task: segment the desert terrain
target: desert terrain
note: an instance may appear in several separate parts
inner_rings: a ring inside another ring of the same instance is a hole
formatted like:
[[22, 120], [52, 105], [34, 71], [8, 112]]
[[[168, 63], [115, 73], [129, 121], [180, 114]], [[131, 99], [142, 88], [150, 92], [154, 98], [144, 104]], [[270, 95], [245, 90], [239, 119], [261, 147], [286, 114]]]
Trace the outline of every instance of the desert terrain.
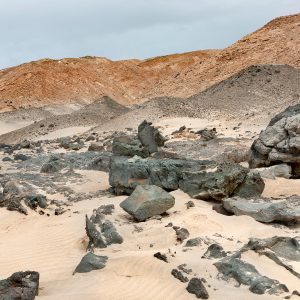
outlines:
[[[113, 61], [98, 57], [66, 58], [59, 60], [44, 59], [0, 71], [0, 299], [90, 300], [97, 299], [125, 300], [146, 299], [300, 299], [300, 14], [277, 18], [225, 49], [204, 50], [140, 60]], [[10, 277], [14, 272], [30, 271], [31, 276], [19, 272], [17, 278]]]

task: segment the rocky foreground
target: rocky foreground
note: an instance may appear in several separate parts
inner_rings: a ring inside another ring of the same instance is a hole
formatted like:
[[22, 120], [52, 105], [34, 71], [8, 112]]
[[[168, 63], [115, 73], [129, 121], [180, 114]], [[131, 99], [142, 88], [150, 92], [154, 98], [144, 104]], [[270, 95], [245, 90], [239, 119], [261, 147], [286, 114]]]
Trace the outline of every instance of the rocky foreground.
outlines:
[[144, 120], [136, 129], [130, 128], [121, 132], [84, 133], [80, 135], [41, 141], [25, 140], [17, 144], [1, 144], [0, 205], [1, 218], [0, 229], [2, 240], [0, 244], [1, 258], [0, 299], [196, 299], [283, 299], [297, 299], [300, 295], [300, 182], [300, 105], [295, 105], [275, 116], [243, 155], [238, 150], [242, 140], [222, 137], [216, 128], [193, 129], [181, 126], [164, 137], [161, 130]]

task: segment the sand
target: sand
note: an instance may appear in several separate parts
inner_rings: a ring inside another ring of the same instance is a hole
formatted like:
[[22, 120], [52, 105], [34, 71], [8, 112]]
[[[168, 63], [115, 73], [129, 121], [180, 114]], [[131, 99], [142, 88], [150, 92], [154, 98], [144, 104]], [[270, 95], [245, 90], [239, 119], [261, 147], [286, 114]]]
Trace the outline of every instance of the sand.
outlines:
[[31, 124], [33, 122], [23, 121], [25, 122], [17, 121], [11, 121], [13, 122], [5, 121], [0, 121], [0, 135], [22, 128]]
[[[259, 223], [247, 216], [229, 217], [219, 214], [212, 210], [212, 203], [195, 200], [195, 208], [186, 209], [185, 204], [191, 198], [180, 191], [175, 191], [176, 204], [162, 220], [150, 220], [140, 223], [134, 223], [118, 205], [125, 197], [103, 197], [74, 203], [65, 214], [58, 216], [41, 216], [31, 211], [28, 217], [18, 213], [0, 209], [0, 233], [1, 237], [0, 248], [0, 278], [6, 278], [14, 272], [26, 269], [40, 271], [40, 294], [36, 299], [58, 300], [107, 299], [115, 300], [124, 299], [170, 299], [196, 299], [185, 291], [186, 284], [181, 283], [170, 274], [173, 268], [184, 263], [197, 275], [206, 279], [211, 286], [208, 290], [211, 299], [236, 299], [274, 299], [274, 296], [266, 295], [261, 296], [250, 293], [246, 287], [237, 288], [232, 284], [216, 279], [217, 271], [210, 260], [200, 259], [206, 250], [207, 246], [196, 247], [184, 252], [184, 247], [177, 242], [173, 228], [165, 227], [169, 222], [188, 229], [191, 237], [207, 237], [219, 242], [227, 251], [239, 249], [250, 237], [264, 238], [276, 235], [295, 236], [297, 228], [289, 231], [284, 227], [276, 227]], [[113, 215], [108, 217], [113, 220], [119, 232], [124, 237], [124, 243], [120, 245], [112, 245], [105, 249], [97, 249], [94, 253], [109, 256], [106, 268], [85, 274], [71, 274], [85, 253], [88, 240], [85, 233], [85, 214], [91, 214], [94, 208], [112, 203], [117, 207]], [[255, 265], [263, 275], [278, 278], [292, 290], [297, 288], [298, 281], [285, 270], [263, 257], [258, 257], [252, 253], [244, 253], [245, 260]], [[89, 182], [82, 187], [82, 191], [86, 192], [108, 188], [107, 173], [92, 171], [81, 172]], [[266, 180], [266, 194], [278, 197], [283, 190], [273, 188], [276, 181]], [[153, 257], [154, 252], [172, 253], [168, 256], [170, 263], [163, 262]], [[293, 181], [286, 181], [287, 188], [293, 187]], [[135, 226], [142, 227], [142, 232], [135, 231]], [[293, 266], [300, 272], [300, 264]]]

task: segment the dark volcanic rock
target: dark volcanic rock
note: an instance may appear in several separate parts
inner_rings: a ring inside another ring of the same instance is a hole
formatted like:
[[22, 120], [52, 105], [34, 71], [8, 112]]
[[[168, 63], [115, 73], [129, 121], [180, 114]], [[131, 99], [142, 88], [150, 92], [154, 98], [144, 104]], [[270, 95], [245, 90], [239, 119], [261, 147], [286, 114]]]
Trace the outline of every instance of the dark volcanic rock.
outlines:
[[59, 157], [58, 157], [54, 155], [50, 157], [49, 161], [42, 165], [41, 169], [41, 173], [54, 173], [59, 172], [62, 168], [63, 170], [64, 166]]
[[172, 269], [171, 274], [177, 279], [184, 283], [189, 281], [189, 279], [182, 274], [182, 272], [176, 269]]
[[116, 195], [127, 194], [131, 194], [135, 187], [142, 184], [155, 185], [169, 191], [177, 190], [179, 187], [179, 182], [182, 178], [182, 172], [185, 170], [204, 170], [207, 166], [212, 165], [212, 162], [206, 161], [181, 160], [171, 159], [144, 159], [134, 158], [128, 159], [124, 157], [112, 157], [109, 176], [109, 182], [112, 187], [114, 192]]
[[45, 209], [47, 206], [48, 205], [47, 202], [46, 196], [39, 194], [30, 194], [32, 193], [25, 195], [25, 201], [26, 205], [33, 209], [35, 209], [38, 207]]
[[105, 172], [109, 172], [110, 168], [110, 164], [112, 153], [108, 152], [104, 152], [100, 154], [100, 155], [93, 159], [91, 163], [89, 163], [87, 169], [92, 170], [102, 171]]
[[218, 200], [237, 194], [241, 194], [245, 197], [256, 197], [260, 196], [264, 188], [264, 183], [259, 174], [249, 174], [249, 170], [238, 164], [230, 163], [224, 163], [219, 166], [215, 172], [198, 171], [183, 171], [183, 178], [179, 184], [180, 189], [187, 193], [193, 198], [205, 200], [213, 199]]
[[233, 257], [225, 258], [214, 264], [222, 275], [222, 279], [229, 281], [230, 279], [234, 279], [240, 284], [249, 286], [249, 290], [254, 293], [258, 294], [262, 294], [267, 293], [272, 295], [276, 295], [280, 294], [284, 292], [288, 292], [288, 288], [283, 284], [280, 283], [276, 280], [263, 276], [258, 272], [254, 266], [241, 260], [241, 259]]
[[264, 167], [276, 164], [287, 163], [291, 165], [294, 175], [300, 176], [300, 124], [300, 104], [289, 107], [284, 111], [273, 118], [265, 130], [261, 132], [258, 139], [254, 141], [251, 147], [251, 153], [249, 163], [250, 167], [253, 168]]
[[160, 147], [164, 146], [165, 140], [165, 139], [161, 134], [158, 129], [152, 126], [152, 123], [146, 122], [148, 121], [144, 121], [139, 125], [138, 130], [138, 137], [141, 142], [145, 148], [150, 152], [148, 153], [153, 153], [158, 151], [158, 147]]
[[253, 200], [236, 197], [224, 199], [223, 204], [224, 208], [228, 211], [238, 216], [243, 215], [247, 215], [253, 218], [258, 221], [266, 223], [275, 222], [287, 222], [285, 223], [294, 222], [300, 222], [300, 196], [292, 196], [282, 200], [264, 199], [255, 199]]
[[133, 193], [126, 199], [120, 203], [121, 208], [123, 208], [126, 212], [130, 214], [138, 221], [144, 221], [149, 218], [153, 216], [162, 214], [175, 205], [175, 198], [171, 195], [158, 186], [152, 185], [140, 185], [142, 186], [137, 186]]
[[113, 223], [108, 220], [105, 220], [105, 215], [98, 211], [99, 210], [94, 210], [93, 214], [89, 219], [86, 215], [86, 232], [89, 239], [89, 243], [87, 249], [92, 250], [95, 248], [105, 248], [112, 244], [119, 244], [123, 243], [123, 239], [117, 231]]
[[217, 244], [213, 244], [209, 246], [207, 250], [202, 257], [202, 258], [213, 259], [220, 258], [228, 256], [227, 255], [222, 246], [221, 246]]
[[197, 298], [204, 299], [208, 299], [209, 297], [209, 295], [205, 287], [202, 282], [199, 278], [193, 277], [189, 282], [187, 288], [186, 288], [189, 293], [194, 294]]
[[33, 300], [38, 295], [39, 287], [39, 273], [32, 271], [28, 271], [24, 272], [17, 272], [13, 274], [8, 278], [0, 281], [0, 300]]
[[178, 241], [181, 242], [182, 242], [189, 237], [190, 233], [189, 235], [189, 231], [185, 228], [175, 228], [176, 236]]
[[86, 273], [95, 270], [103, 269], [106, 265], [108, 258], [107, 256], [99, 256], [89, 252], [83, 257], [78, 265], [75, 270], [73, 274], [78, 273]]
[[202, 245], [203, 240], [200, 238], [192, 238], [194, 239], [190, 239], [186, 242], [185, 247], [196, 247]]
[[153, 256], [158, 259], [168, 263], [168, 260], [166, 255], [161, 253], [162, 252], [158, 252], [153, 255]]
[[205, 129], [197, 131], [196, 134], [200, 135], [202, 140], [208, 141], [216, 138], [217, 137], [216, 132], [216, 128], [212, 128], [214, 129]]
[[99, 142], [95, 142], [91, 143], [88, 149], [88, 151], [95, 151], [100, 152], [104, 150], [105, 148], [103, 144]]
[[149, 151], [145, 148], [137, 137], [133, 135], [125, 135], [118, 137], [114, 138], [113, 142], [112, 151], [114, 155], [121, 156], [125, 156], [132, 157], [136, 155], [136, 156], [143, 157], [148, 157], [150, 155]]

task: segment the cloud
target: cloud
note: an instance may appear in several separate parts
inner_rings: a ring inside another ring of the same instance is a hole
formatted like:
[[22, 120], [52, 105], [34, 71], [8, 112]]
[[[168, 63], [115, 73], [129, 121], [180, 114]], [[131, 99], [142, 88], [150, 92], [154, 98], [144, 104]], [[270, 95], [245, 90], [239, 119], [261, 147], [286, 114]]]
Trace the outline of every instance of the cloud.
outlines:
[[206, 48], [222, 48], [227, 46], [244, 35], [258, 28], [276, 16], [294, 13], [300, 10], [300, 4], [298, 0], [178, 0], [48, 0], [0, 0], [1, 7], [0, 12], [1, 39], [0, 52], [0, 68], [46, 57], [52, 58], [73, 57], [88, 55], [106, 56], [112, 59], [121, 59], [134, 57], [142, 58], [171, 53], [188, 51]]

